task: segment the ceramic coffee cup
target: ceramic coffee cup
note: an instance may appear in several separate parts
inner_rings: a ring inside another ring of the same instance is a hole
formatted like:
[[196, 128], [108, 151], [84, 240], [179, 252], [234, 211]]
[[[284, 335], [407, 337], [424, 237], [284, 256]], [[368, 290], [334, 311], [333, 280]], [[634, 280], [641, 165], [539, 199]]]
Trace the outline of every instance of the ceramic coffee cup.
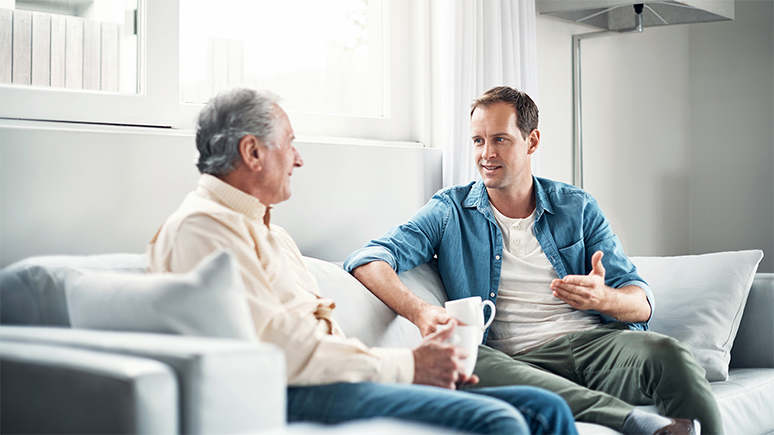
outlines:
[[449, 343], [463, 348], [467, 351], [468, 355], [463, 361], [465, 369], [464, 372], [466, 376], [471, 376], [475, 367], [477, 359], [478, 347], [482, 340], [483, 336], [483, 329], [476, 326], [463, 326], [457, 325], [450, 338], [445, 341]]
[[[491, 325], [494, 319], [496, 310], [495, 305], [489, 300], [482, 301], [480, 297], [476, 296], [446, 302], [445, 307], [449, 315], [468, 326], [476, 326], [484, 330]], [[484, 307], [488, 305], [492, 311], [488, 321], [484, 324]]]

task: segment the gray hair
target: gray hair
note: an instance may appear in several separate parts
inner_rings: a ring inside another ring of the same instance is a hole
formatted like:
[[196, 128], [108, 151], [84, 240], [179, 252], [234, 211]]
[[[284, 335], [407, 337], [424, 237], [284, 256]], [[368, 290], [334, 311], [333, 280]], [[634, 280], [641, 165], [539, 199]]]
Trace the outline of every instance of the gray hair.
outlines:
[[239, 141], [247, 135], [253, 135], [273, 149], [276, 145], [275, 134], [276, 106], [279, 100], [278, 96], [268, 91], [260, 91], [244, 88], [236, 88], [220, 93], [209, 101], [199, 115], [197, 122], [196, 143], [199, 154], [197, 165], [199, 172], [214, 175], [226, 175], [235, 169], [235, 165], [241, 158], [239, 151]]

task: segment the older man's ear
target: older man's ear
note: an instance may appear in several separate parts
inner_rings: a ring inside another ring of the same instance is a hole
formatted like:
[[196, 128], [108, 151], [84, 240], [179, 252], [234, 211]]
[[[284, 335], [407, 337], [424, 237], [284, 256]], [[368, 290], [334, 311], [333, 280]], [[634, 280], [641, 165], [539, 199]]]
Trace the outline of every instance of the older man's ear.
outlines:
[[254, 172], [262, 169], [264, 147], [259, 139], [252, 135], [246, 135], [239, 141], [239, 152], [243, 162], [250, 170]]

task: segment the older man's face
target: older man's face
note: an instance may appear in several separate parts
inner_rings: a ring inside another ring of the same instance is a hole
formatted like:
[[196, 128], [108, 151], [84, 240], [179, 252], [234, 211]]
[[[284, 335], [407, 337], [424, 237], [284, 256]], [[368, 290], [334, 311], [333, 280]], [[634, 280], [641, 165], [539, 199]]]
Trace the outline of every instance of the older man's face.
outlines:
[[293, 145], [294, 135], [288, 116], [282, 108], [276, 106], [277, 115], [276, 128], [276, 147], [268, 149], [263, 167], [261, 185], [267, 193], [266, 198], [262, 198], [266, 205], [275, 204], [286, 200], [291, 196], [290, 178], [295, 167], [300, 167], [304, 164], [299, 153]]

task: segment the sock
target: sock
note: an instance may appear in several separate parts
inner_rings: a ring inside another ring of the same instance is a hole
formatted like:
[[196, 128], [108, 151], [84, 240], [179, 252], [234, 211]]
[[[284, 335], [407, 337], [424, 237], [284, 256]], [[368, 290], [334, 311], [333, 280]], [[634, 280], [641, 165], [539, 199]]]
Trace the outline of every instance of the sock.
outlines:
[[622, 429], [623, 433], [629, 435], [653, 434], [658, 430], [668, 425], [672, 422], [669, 418], [637, 409], [633, 409], [627, 416], [624, 421]]

